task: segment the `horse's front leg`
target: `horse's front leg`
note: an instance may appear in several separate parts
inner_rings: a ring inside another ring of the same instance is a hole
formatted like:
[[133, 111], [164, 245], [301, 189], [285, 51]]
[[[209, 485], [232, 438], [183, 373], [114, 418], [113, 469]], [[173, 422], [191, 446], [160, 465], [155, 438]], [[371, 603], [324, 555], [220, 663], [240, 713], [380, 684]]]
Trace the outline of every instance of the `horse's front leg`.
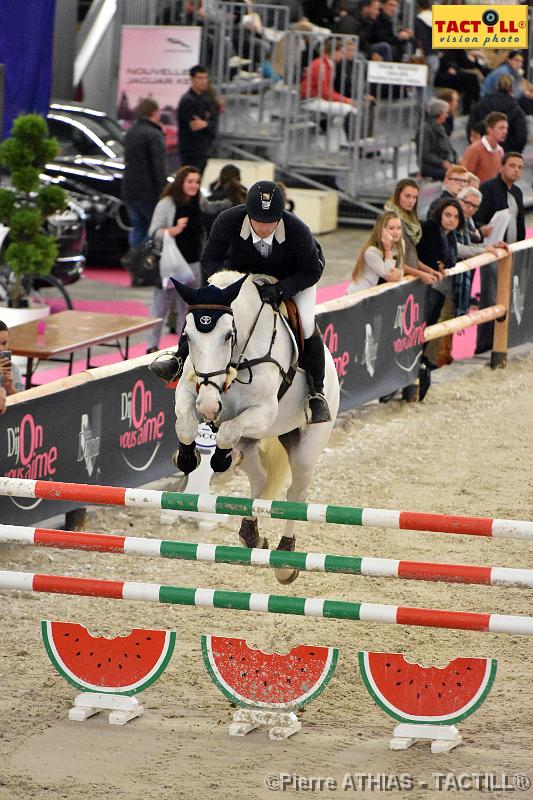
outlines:
[[200, 462], [200, 453], [196, 447], [195, 440], [198, 430], [199, 423], [195, 411], [196, 395], [187, 384], [181, 386], [181, 382], [176, 391], [175, 413], [176, 417], [175, 429], [178, 440], [178, 448], [174, 453], [172, 459], [175, 466], [185, 474], [189, 474], [196, 469]]
[[275, 420], [277, 411], [277, 402], [269, 402], [252, 406], [246, 409], [233, 419], [223, 422], [220, 426], [216, 437], [217, 447], [211, 459], [211, 467], [216, 472], [221, 472], [227, 470], [231, 464], [231, 455], [233, 450], [242, 438], [262, 439], [268, 436], [268, 432]]

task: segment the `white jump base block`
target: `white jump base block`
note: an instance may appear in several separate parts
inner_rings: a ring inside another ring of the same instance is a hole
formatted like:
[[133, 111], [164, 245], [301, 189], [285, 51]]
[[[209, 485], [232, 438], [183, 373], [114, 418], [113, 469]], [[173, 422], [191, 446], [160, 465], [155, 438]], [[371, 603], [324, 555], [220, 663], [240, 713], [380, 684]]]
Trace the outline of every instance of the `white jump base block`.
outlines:
[[462, 743], [462, 737], [455, 725], [443, 725], [400, 723], [394, 728], [393, 737], [390, 741], [390, 749], [395, 751], [408, 749], [419, 740], [432, 740], [431, 745], [431, 752], [435, 754], [443, 753], [447, 753]]
[[269, 738], [272, 740], [280, 740], [288, 738], [298, 732], [301, 728], [301, 723], [294, 712], [285, 712], [263, 709], [240, 708], [234, 714], [233, 720], [229, 726], [229, 736], [244, 736], [261, 726], [269, 728]]
[[131, 720], [144, 714], [144, 708], [135, 697], [102, 693], [85, 692], [77, 695], [74, 701], [74, 707], [70, 709], [68, 716], [69, 720], [76, 721], [84, 721], [102, 711], [110, 711], [109, 718], [109, 725], [124, 725]]

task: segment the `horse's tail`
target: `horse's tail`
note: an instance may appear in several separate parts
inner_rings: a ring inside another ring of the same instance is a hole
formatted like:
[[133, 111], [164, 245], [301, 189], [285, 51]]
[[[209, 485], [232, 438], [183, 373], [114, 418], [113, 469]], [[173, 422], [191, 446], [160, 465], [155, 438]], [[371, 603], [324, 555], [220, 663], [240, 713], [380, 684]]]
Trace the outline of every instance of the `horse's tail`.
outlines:
[[277, 437], [271, 437], [261, 441], [259, 447], [260, 458], [267, 473], [267, 482], [260, 496], [265, 499], [279, 499], [282, 493], [286, 488], [287, 479], [290, 473], [290, 466], [286, 451]]

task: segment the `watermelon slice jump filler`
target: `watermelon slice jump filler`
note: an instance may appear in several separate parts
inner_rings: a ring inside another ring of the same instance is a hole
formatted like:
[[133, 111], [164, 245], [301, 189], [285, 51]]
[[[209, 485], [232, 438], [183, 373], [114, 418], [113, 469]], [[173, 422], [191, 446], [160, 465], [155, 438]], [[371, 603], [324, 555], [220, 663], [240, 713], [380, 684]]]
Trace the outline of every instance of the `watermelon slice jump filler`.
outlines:
[[109, 638], [103, 636], [93, 637], [82, 625], [64, 622], [41, 621], [41, 631], [46, 651], [57, 672], [81, 692], [75, 699], [74, 706], [69, 712], [69, 719], [82, 722], [102, 710], [110, 710], [109, 724], [123, 725], [142, 714], [143, 708], [134, 695], [148, 688], [162, 675], [168, 664], [174, 650], [176, 635], [174, 631], [133, 629], [129, 635]]
[[364, 684], [375, 703], [390, 716], [402, 724], [396, 726], [390, 749], [407, 749], [418, 739], [433, 739], [432, 752], [448, 752], [462, 742], [462, 738], [455, 725], [475, 712], [486, 699], [493, 685], [497, 668], [497, 660], [489, 658], [456, 658], [443, 668], [421, 666], [407, 661], [402, 654], [361, 651], [358, 655], [359, 667]]

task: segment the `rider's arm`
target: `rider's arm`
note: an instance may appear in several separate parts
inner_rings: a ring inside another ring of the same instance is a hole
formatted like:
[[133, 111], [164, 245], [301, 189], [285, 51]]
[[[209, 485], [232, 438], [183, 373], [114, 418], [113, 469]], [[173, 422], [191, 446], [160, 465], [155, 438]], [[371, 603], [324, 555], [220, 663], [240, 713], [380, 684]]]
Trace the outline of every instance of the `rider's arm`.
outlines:
[[292, 274], [288, 277], [282, 278], [279, 282], [283, 290], [283, 299], [289, 298], [298, 292], [316, 284], [320, 279], [325, 265], [322, 254], [309, 229], [301, 220], [295, 218], [293, 225], [286, 227], [287, 242], [290, 246], [287, 257], [291, 259]]

